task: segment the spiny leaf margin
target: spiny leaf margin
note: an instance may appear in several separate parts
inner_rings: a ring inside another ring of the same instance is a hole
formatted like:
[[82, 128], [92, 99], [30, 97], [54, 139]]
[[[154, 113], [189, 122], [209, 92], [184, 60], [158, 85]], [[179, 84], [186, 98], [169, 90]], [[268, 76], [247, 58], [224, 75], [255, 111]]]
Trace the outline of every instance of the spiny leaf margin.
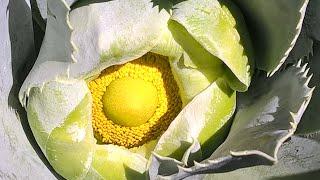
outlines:
[[[252, 138], [252, 134], [248, 133], [247, 141], [251, 141], [243, 148], [249, 150], [244, 150], [238, 149], [240, 144], [244, 144], [243, 140], [240, 136], [250, 131], [250, 123], [253, 128], [273, 122], [259, 122], [260, 119], [250, 119], [242, 130], [236, 125], [244, 121], [248, 120], [248, 117], [242, 117], [245, 118], [241, 120], [241, 113], [250, 111], [250, 106], [254, 107], [260, 104], [256, 104], [262, 97], [269, 94], [266, 85], [270, 86], [270, 84], [260, 80], [260, 84], [266, 84], [261, 89], [254, 87], [249, 91], [246, 98], [255, 100], [251, 104], [250, 99], [240, 106], [240, 108], [235, 117], [234, 122], [228, 137], [224, 143], [211, 155], [211, 157], [199, 163], [195, 162], [193, 167], [185, 167], [177, 163], [178, 171], [174, 174], [168, 175], [166, 176], [158, 175], [158, 179], [181, 179], [199, 174], [216, 173], [226, 172], [241, 168], [259, 165], [271, 165], [277, 162], [277, 153], [280, 147], [280, 145], [294, 133], [303, 113], [305, 110], [311, 98], [314, 88], [310, 88], [307, 86], [310, 80], [311, 76], [307, 76], [306, 65], [301, 66], [301, 61], [284, 72], [280, 73], [279, 77], [275, 76], [268, 82], [279, 84], [286, 80], [286, 77], [295, 77], [294, 82], [300, 84], [303, 94], [299, 94], [303, 97], [297, 104], [293, 106], [294, 110], [289, 110], [288, 115], [288, 122], [283, 122], [286, 118], [277, 119], [280, 123], [284, 123], [280, 131], [278, 125], [274, 130], [275, 138], [277, 139], [275, 144], [273, 144], [271, 150], [267, 150], [269, 147], [265, 147], [261, 149], [252, 149], [248, 149], [248, 145], [255, 147], [258, 143], [262, 144], [261, 139]], [[256, 132], [263, 135], [267, 129], [263, 128]], [[238, 142], [233, 142], [232, 137], [240, 137], [233, 140]], [[263, 142], [267, 146], [270, 146], [270, 144]], [[287, 127], [287, 130], [282, 128]], [[251, 142], [255, 139], [255, 142]], [[196, 176], [200, 178], [201, 176]]]

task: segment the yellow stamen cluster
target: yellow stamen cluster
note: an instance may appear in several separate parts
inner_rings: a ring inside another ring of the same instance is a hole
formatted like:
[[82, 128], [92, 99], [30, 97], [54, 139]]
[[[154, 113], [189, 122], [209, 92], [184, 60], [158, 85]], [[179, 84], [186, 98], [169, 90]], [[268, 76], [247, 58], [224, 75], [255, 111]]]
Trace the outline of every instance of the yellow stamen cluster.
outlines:
[[[149, 53], [140, 58], [122, 65], [111, 66], [102, 72], [99, 77], [89, 82], [88, 85], [93, 98], [93, 128], [97, 139], [103, 143], [120, 145], [128, 148], [137, 147], [151, 140], [155, 139], [168, 128], [171, 122], [177, 115], [181, 111], [182, 105], [178, 91], [178, 87], [173, 77], [167, 58], [156, 54]], [[157, 93], [158, 102], [156, 110], [148, 121], [138, 126], [123, 126], [116, 123], [106, 116], [104, 112], [103, 101], [103, 97], [108, 86], [114, 81], [124, 78], [129, 78], [142, 80], [149, 83], [152, 83], [156, 89]]]

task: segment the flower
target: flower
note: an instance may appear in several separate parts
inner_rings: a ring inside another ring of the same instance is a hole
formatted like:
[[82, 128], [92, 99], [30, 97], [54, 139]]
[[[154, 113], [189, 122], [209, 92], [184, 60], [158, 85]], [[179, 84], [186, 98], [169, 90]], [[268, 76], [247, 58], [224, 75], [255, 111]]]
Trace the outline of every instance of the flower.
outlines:
[[[151, 178], [155, 169], [158, 175], [172, 175], [170, 171], [160, 172], [162, 167], [166, 167], [169, 162], [177, 167], [181, 166], [188, 167], [193, 165], [197, 168], [202, 166], [193, 163], [210, 157], [226, 136], [236, 107], [236, 91], [246, 91], [249, 86], [254, 67], [253, 65], [254, 55], [247, 29], [240, 11], [230, 1], [188, 1], [177, 4], [171, 15], [165, 11], [160, 11], [148, 1], [111, 1], [92, 4], [70, 10], [64, 1], [48, 0], [48, 12], [46, 34], [36, 63], [20, 90], [20, 100], [26, 108], [30, 126], [39, 145], [50, 163], [57, 172], [67, 179], [87, 178], [118, 179], [137, 177], [143, 178], [147, 170]], [[308, 95], [310, 90], [303, 86]], [[306, 105], [310, 99], [303, 100]], [[296, 69], [302, 68], [297, 64]], [[110, 167], [116, 169], [111, 172]], [[218, 152], [223, 148], [219, 147]]]

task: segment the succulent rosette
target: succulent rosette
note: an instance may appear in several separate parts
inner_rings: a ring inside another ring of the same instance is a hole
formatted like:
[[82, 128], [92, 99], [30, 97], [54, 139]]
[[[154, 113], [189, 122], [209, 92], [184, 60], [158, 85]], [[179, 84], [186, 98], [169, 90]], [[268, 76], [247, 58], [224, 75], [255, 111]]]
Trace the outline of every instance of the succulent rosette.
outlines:
[[[38, 22], [46, 19], [45, 35], [36, 61], [20, 89], [19, 99], [27, 114], [28, 122], [38, 145], [46, 158], [55, 171], [66, 179], [164, 179], [207, 178], [206, 174], [227, 172], [241, 168], [259, 165], [272, 165], [278, 161], [277, 153], [282, 143], [294, 134], [302, 116], [308, 105], [314, 89], [307, 86], [311, 78], [307, 65], [297, 61], [285, 63], [301, 31], [308, 1], [267, 1], [191, 0], [175, 2], [167, 1], [172, 7], [166, 10], [156, 3], [149, 0], [131, 1], [127, 0], [97, 1], [38, 0], [36, 4], [40, 10], [39, 14], [33, 13]], [[285, 20], [287, 25], [279, 28]], [[279, 71], [283, 64], [287, 66]], [[272, 9], [275, 13], [270, 15]]]

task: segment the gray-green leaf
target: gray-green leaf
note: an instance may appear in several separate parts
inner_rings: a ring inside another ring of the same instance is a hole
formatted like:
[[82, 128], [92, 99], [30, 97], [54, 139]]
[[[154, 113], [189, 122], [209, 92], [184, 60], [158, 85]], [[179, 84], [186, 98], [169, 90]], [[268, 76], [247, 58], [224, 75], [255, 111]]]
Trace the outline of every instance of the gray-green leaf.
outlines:
[[235, 3], [238, 5], [245, 15], [249, 30], [253, 40], [253, 43], [257, 57], [259, 57], [256, 62], [258, 68], [266, 71], [271, 75], [275, 73], [285, 61], [294, 45], [300, 32], [306, 8], [309, 0], [268, 0], [269, 1], [261, 0], [235, 0]]
[[316, 86], [314, 93], [307, 110], [306, 111], [303, 115], [302, 118], [301, 122], [298, 127], [297, 132], [299, 134], [307, 134], [320, 133], [320, 118], [319, 114], [320, 110], [320, 87], [319, 89], [320, 83], [320, 43], [316, 43], [314, 47], [314, 55], [311, 57], [310, 62], [310, 73], [314, 74], [312, 80], [311, 78], [310, 85], [312, 86]]
[[279, 161], [278, 163], [272, 166], [258, 166], [236, 170], [232, 172], [216, 174], [212, 174], [204, 175], [203, 180], [216, 180], [235, 179], [239, 180], [256, 179], [264, 179], [273, 180], [280, 179], [287, 180], [310, 179], [316, 179], [319, 177], [320, 173], [319, 169], [320, 165], [320, 140], [312, 139], [305, 138], [297, 136], [292, 136], [290, 141], [284, 143], [281, 147], [278, 153]]
[[305, 66], [301, 67], [299, 63], [269, 80], [261, 78], [250, 88], [248, 93], [242, 95], [238, 111], [236, 115], [228, 137], [222, 145], [207, 159], [199, 163], [195, 163], [195, 166], [189, 168], [183, 167], [178, 165], [179, 169], [178, 173], [167, 177], [170, 178], [180, 179], [199, 174], [216, 173], [226, 172], [241, 168], [257, 165], [271, 165], [278, 161], [277, 153], [281, 144], [294, 133], [302, 115], [306, 108], [310, 100], [313, 89], [307, 87], [310, 77], [306, 77]]

